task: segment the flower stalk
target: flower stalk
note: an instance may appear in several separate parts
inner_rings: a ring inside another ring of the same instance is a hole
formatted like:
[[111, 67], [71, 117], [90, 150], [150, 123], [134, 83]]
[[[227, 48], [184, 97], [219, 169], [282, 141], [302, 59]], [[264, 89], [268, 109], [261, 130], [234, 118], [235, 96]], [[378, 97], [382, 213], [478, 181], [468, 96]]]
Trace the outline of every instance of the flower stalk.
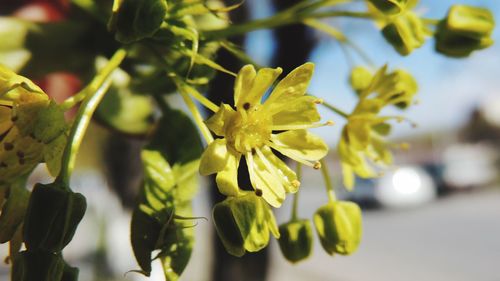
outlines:
[[109, 88], [111, 82], [108, 78], [114, 70], [119, 66], [126, 56], [126, 51], [123, 49], [118, 49], [108, 63], [103, 69], [82, 92], [78, 93], [78, 98], [66, 104], [68, 106], [84, 95], [85, 97], [82, 104], [79, 109], [73, 125], [71, 129], [67, 144], [63, 153], [61, 171], [56, 180], [66, 184], [60, 186], [68, 186], [71, 174], [74, 168], [77, 154], [86, 131], [91, 120], [92, 116], [100, 102]]

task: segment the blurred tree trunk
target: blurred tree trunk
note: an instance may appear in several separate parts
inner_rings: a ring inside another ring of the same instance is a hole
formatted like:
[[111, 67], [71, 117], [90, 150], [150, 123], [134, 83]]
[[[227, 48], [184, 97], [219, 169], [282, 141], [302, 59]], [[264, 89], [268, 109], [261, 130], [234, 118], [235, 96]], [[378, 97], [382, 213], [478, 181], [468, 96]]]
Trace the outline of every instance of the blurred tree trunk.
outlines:
[[[247, 253], [241, 259], [230, 255], [225, 250], [217, 235], [214, 235], [214, 261], [212, 280], [217, 281], [261, 281], [266, 280], [269, 261], [269, 246], [258, 253]], [[302, 25], [294, 25], [277, 29], [275, 33], [277, 50], [273, 60], [273, 65], [283, 67], [285, 74], [306, 61], [314, 45], [314, 43], [307, 28]], [[211, 87], [208, 92], [208, 97], [217, 104], [224, 103], [233, 104], [233, 90], [234, 78], [226, 74], [218, 72], [216, 76], [211, 83]], [[243, 65], [239, 60], [224, 50], [219, 51], [217, 59], [218, 63], [231, 70], [236, 71]], [[252, 186], [248, 177], [247, 169], [245, 161], [241, 161], [239, 171], [239, 184], [241, 188], [248, 189]], [[248, 11], [246, 5], [231, 12], [231, 21], [235, 24], [248, 20]], [[210, 188], [212, 203], [214, 204], [225, 199], [218, 191], [213, 177]], [[300, 1], [298, 0], [274, 0], [274, 4], [278, 10], [286, 8]], [[241, 46], [246, 42], [244, 37], [231, 38], [231, 41]]]

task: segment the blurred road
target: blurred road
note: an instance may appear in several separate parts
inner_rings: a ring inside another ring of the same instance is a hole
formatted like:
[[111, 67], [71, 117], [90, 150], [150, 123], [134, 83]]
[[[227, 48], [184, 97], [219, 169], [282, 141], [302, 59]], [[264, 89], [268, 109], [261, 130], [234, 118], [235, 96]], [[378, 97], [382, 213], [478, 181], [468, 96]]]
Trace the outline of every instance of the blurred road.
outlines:
[[[355, 281], [421, 281], [425, 280], [436, 281], [500, 281], [500, 188], [455, 194], [438, 200], [420, 208], [408, 210], [368, 210], [364, 212], [364, 236], [360, 247], [356, 253], [349, 257], [337, 256], [331, 257], [324, 253], [316, 236], [314, 255], [306, 261], [294, 266], [288, 263], [281, 257], [277, 243], [273, 243], [273, 263], [270, 281], [285, 280], [289, 281], [302, 280]], [[304, 192], [301, 201], [304, 216], [310, 217], [314, 211], [306, 207], [321, 200], [320, 190], [312, 192]], [[288, 217], [288, 213], [282, 213], [279, 221], [285, 221]], [[289, 205], [284, 209], [289, 211]]]

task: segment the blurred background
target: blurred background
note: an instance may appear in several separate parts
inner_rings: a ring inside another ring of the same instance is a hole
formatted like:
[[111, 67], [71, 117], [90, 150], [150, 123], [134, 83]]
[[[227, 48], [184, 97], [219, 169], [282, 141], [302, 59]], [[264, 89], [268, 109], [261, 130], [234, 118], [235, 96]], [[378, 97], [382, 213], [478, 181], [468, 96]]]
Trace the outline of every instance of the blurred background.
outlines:
[[[264, 254], [248, 258], [243, 262], [219, 254], [220, 245], [214, 236], [210, 212], [210, 182], [205, 178], [195, 202], [194, 215], [207, 217], [209, 221], [200, 221], [196, 228], [196, 244], [191, 261], [182, 279], [191, 281], [226, 280], [325, 280], [340, 281], [391, 280], [402, 281], [431, 280], [500, 281], [500, 270], [497, 265], [500, 257], [500, 103], [500, 46], [496, 44], [465, 59], [451, 59], [435, 53], [433, 42], [429, 42], [406, 58], [398, 55], [372, 23], [362, 20], [342, 18], [327, 22], [343, 31], [366, 52], [377, 67], [387, 63], [391, 69], [402, 68], [413, 74], [419, 84], [418, 104], [404, 114], [419, 126], [414, 128], [403, 122], [393, 127], [392, 141], [410, 143], [409, 151], [395, 150], [396, 165], [378, 179], [358, 180], [354, 193], [343, 192], [335, 148], [344, 120], [329, 111], [321, 109], [322, 118], [336, 121], [336, 126], [314, 129], [333, 147], [327, 160], [334, 171], [334, 178], [341, 197], [358, 202], [363, 207], [364, 231], [360, 248], [351, 256], [328, 256], [321, 248], [319, 241], [315, 239], [314, 254], [307, 260], [293, 266], [282, 257], [276, 241], [272, 241]], [[80, 267], [80, 281], [149, 280], [131, 271], [137, 268], [129, 241], [130, 206], [134, 193], [127, 188], [119, 189], [107, 187], [114, 184], [108, 175], [115, 173], [103, 161], [116, 156], [116, 150], [132, 163], [142, 142], [132, 139], [123, 144], [98, 124], [93, 124], [82, 147], [72, 186], [88, 198], [89, 209], [73, 241], [63, 253], [69, 262]], [[348, 60], [335, 41], [324, 35], [303, 27], [293, 26], [287, 29], [257, 31], [236, 40], [245, 45], [250, 56], [260, 65], [281, 66], [287, 71], [307, 60], [316, 63], [316, 71], [309, 92], [326, 100], [349, 112], [355, 105], [357, 99], [347, 84], [350, 67], [363, 64], [362, 60]], [[327, 202], [322, 179], [318, 171], [305, 168], [299, 207], [300, 217], [311, 218], [317, 207]], [[496, 19], [500, 18], [500, 1], [481, 0], [422, 0], [418, 10], [429, 18], [443, 18], [450, 5], [458, 3], [487, 7], [494, 13]], [[248, 0], [235, 17], [262, 18], [295, 1]], [[122, 165], [122, 173], [131, 175], [130, 181], [117, 184], [133, 186], [138, 184], [137, 167]], [[277, 213], [278, 223], [289, 220], [291, 201], [291, 196]], [[51, 182], [42, 166], [32, 177], [33, 182]], [[0, 280], [8, 280], [9, 268], [3, 263], [0, 267]], [[158, 263], [150, 280], [164, 280]], [[219, 60], [222, 65], [234, 66], [225, 53], [220, 53]], [[224, 78], [217, 76], [213, 87], [224, 87]], [[8, 246], [0, 245], [1, 255], [6, 255]], [[493, 40], [500, 41], [498, 27], [494, 32]], [[243, 274], [251, 271], [262, 271], [261, 275]], [[354, 4], [354, 9], [363, 8], [360, 4]], [[226, 89], [231, 96], [231, 85]], [[115, 192], [122, 193], [118, 199]]]

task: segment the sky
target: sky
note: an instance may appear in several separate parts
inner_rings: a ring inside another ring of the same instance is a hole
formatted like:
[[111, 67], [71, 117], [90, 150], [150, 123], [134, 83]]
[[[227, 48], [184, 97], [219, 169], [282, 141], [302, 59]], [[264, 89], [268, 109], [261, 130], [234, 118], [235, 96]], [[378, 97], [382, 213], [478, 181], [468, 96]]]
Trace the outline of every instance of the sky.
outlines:
[[[325, 21], [340, 29], [354, 42], [365, 50], [378, 67], [388, 62], [390, 69], [404, 69], [412, 73], [419, 83], [418, 104], [403, 114], [419, 125], [416, 129], [406, 124], [398, 124], [394, 126], [393, 135], [397, 137], [458, 128], [467, 121], [474, 107], [500, 98], [500, 45], [494, 45], [486, 50], [476, 52], [467, 59], [451, 59], [434, 52], [434, 40], [430, 38], [423, 47], [413, 52], [410, 56], [404, 57], [397, 54], [385, 40], [372, 22], [365, 20], [343, 18]], [[347, 83], [350, 67], [336, 42], [323, 34], [317, 32], [319, 43], [309, 59], [316, 64], [316, 70], [309, 89], [309, 93], [319, 96], [345, 110], [349, 111], [355, 106], [356, 98]], [[422, 0], [416, 10], [427, 18], [443, 19], [452, 3], [455, 3], [486, 7], [492, 11], [497, 21], [500, 17], [500, 0], [459, 0]], [[251, 33], [247, 45], [251, 56], [264, 65], [268, 63], [273, 49], [270, 31], [259, 31]], [[318, 129], [317, 132], [333, 144], [338, 137], [343, 120], [326, 110], [319, 110], [324, 119], [333, 119], [338, 125], [333, 128]], [[265, 0], [253, 0], [252, 12], [257, 18], [269, 15], [272, 11]], [[494, 41], [500, 41], [500, 30], [496, 28], [493, 35]], [[354, 65], [364, 65], [363, 60], [357, 59]], [[402, 113], [396, 110], [385, 112], [391, 114]]]

